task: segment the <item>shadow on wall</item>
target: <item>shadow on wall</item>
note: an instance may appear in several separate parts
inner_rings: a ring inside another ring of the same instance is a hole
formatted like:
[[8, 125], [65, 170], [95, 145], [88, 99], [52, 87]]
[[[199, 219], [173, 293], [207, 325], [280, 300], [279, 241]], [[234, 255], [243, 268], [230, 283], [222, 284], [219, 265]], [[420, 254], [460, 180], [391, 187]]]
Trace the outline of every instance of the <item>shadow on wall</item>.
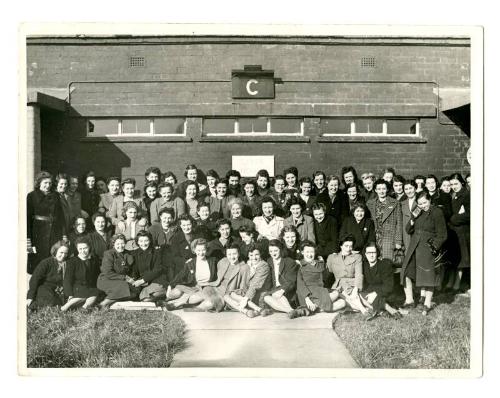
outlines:
[[470, 139], [471, 135], [470, 105], [470, 103], [459, 107], [450, 109], [443, 112], [452, 122], [454, 122]]
[[123, 177], [122, 173], [124, 168], [130, 167], [131, 160], [116, 144], [104, 138], [97, 141], [86, 140], [87, 130], [86, 118], [72, 110], [68, 112], [59, 112], [47, 110], [41, 110], [41, 143], [42, 169], [55, 174], [61, 172], [76, 176], [80, 176], [89, 170], [93, 170], [97, 176], [116, 176]]

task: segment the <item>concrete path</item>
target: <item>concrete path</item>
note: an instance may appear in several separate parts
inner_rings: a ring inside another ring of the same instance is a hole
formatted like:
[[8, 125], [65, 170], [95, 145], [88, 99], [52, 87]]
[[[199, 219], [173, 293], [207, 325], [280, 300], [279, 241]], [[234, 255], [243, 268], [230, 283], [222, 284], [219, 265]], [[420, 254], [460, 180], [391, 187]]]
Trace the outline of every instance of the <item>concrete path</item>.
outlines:
[[310, 317], [291, 320], [284, 314], [274, 314], [265, 318], [259, 317], [251, 319], [237, 312], [208, 313], [186, 312], [180, 310], [172, 312], [180, 317], [187, 323], [187, 349], [176, 355], [171, 367], [232, 367], [257, 368], [359, 368], [331, 326], [334, 314], [317, 314]]

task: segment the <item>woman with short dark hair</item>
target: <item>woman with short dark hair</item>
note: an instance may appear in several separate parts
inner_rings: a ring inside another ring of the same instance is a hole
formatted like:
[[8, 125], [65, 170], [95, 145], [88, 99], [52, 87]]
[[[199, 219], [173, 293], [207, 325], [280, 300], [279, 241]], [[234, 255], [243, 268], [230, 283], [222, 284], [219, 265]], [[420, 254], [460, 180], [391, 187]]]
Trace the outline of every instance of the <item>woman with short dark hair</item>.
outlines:
[[67, 195], [67, 191], [69, 184], [69, 178], [66, 174], [62, 173], [58, 173], [55, 178], [55, 191], [58, 196], [60, 201], [66, 229], [66, 231], [70, 231], [72, 227], [72, 222], [74, 217], [82, 215], [80, 214], [72, 214], [71, 208], [69, 204]]
[[78, 255], [78, 251], [76, 245], [76, 241], [80, 238], [82, 238], [88, 235], [87, 220], [82, 216], [78, 216], [73, 220], [72, 225], [72, 231], [68, 234], [68, 238], [70, 243], [70, 255]]
[[121, 191], [121, 181], [119, 177], [109, 177], [107, 180], [107, 193], [100, 193], [100, 201], [98, 207], [99, 211], [105, 214], [109, 218], [109, 212], [113, 203], [113, 200], [119, 196]]
[[197, 198], [198, 192], [198, 186], [196, 182], [190, 181], [185, 186], [185, 194], [184, 201], [186, 204], [186, 211], [194, 220], [198, 220], [197, 208], [199, 201]]
[[212, 196], [206, 197], [204, 201], [209, 204], [211, 216], [216, 214], [219, 217], [229, 218], [231, 216], [229, 207], [228, 206], [228, 202], [234, 197], [228, 194], [228, 179], [222, 179], [217, 181], [216, 186], [216, 196], [214, 197]]
[[100, 196], [97, 190], [95, 185], [96, 181], [96, 177], [94, 171], [88, 171], [83, 177], [83, 188], [81, 193], [82, 203], [82, 209], [86, 214], [86, 218], [88, 218], [98, 210], [100, 200]]
[[348, 202], [346, 197], [342, 191], [340, 191], [340, 181], [339, 177], [333, 175], [329, 175], [327, 179], [326, 184], [327, 189], [317, 196], [317, 203], [323, 203], [325, 206], [327, 214], [335, 218], [339, 226], [342, 225], [343, 220], [348, 216], [349, 208]]
[[135, 194], [135, 190], [136, 182], [134, 178], [128, 178], [123, 180], [121, 184], [122, 188], [122, 194], [115, 197], [108, 215], [111, 220], [113, 225], [116, 226], [120, 221], [124, 220], [123, 215], [124, 215], [123, 210], [124, 205], [129, 202], [133, 202], [137, 205], [138, 209], [137, 217], [140, 221], [140, 226], [147, 226], [147, 210], [142, 198], [136, 197]]
[[150, 225], [152, 223], [151, 216], [151, 212], [150, 210], [152, 202], [159, 198], [160, 196], [158, 192], [158, 184], [154, 181], [147, 181], [144, 186], [143, 201], [147, 211], [147, 218]]
[[278, 239], [282, 230], [284, 226], [284, 218], [275, 215], [275, 209], [276, 205], [274, 201], [270, 196], [267, 196], [262, 199], [261, 204], [261, 216], [258, 216], [253, 219], [254, 225], [255, 223], [255, 228], [258, 233], [258, 240], [265, 239], [270, 240], [274, 239]]
[[313, 185], [311, 178], [307, 177], [302, 177], [299, 181], [299, 192], [298, 197], [304, 204], [304, 214], [309, 215], [307, 216], [312, 216], [312, 206], [316, 200], [316, 196], [311, 194]]
[[339, 236], [342, 239], [350, 235], [354, 237], [355, 241], [353, 248], [354, 253], [361, 253], [367, 243], [375, 240], [375, 229], [373, 221], [369, 216], [369, 213], [366, 207], [363, 203], [358, 203], [352, 208], [350, 217], [346, 218], [341, 228]]
[[105, 251], [109, 249], [109, 244], [111, 239], [112, 233], [108, 228], [110, 223], [103, 213], [95, 213], [92, 217], [92, 222], [94, 226], [94, 230], [87, 235], [87, 239], [89, 240], [91, 246], [92, 256], [98, 258], [102, 260]]
[[218, 174], [215, 170], [211, 169], [206, 172], [207, 187], [208, 195], [206, 196], [210, 196], [215, 197], [216, 195], [216, 186], [217, 182], [220, 178]]
[[258, 190], [257, 185], [255, 181], [251, 179], [245, 179], [242, 183], [243, 193], [241, 197], [244, 206], [243, 209], [243, 215], [245, 218], [252, 219], [260, 214], [261, 196], [258, 195]]
[[174, 213], [174, 221], [181, 215], [186, 213], [186, 205], [184, 201], [180, 198], [175, 196], [175, 190], [173, 186], [169, 183], [164, 182], [159, 185], [158, 189], [160, 196], [151, 203], [150, 208], [151, 220], [151, 224], [159, 222], [161, 210], [165, 208], [169, 208], [173, 209]]
[[193, 164], [191, 164], [186, 166], [184, 173], [186, 180], [179, 184], [177, 190], [178, 196], [182, 197], [186, 197], [186, 188], [188, 184], [195, 183], [197, 188], [196, 193], [198, 194], [203, 191], [207, 192], [206, 191], [207, 186], [200, 182], [201, 171]]
[[313, 184], [311, 194], [317, 197], [323, 192], [326, 190], [326, 174], [322, 171], [315, 171], [312, 176]]
[[154, 166], [150, 166], [145, 172], [145, 180], [146, 184], [152, 182], [158, 184], [162, 175], [160, 168]]
[[262, 169], [257, 172], [256, 177], [257, 191], [256, 191], [259, 196], [263, 197], [271, 194], [271, 183], [270, 176], [267, 170], [263, 169]]

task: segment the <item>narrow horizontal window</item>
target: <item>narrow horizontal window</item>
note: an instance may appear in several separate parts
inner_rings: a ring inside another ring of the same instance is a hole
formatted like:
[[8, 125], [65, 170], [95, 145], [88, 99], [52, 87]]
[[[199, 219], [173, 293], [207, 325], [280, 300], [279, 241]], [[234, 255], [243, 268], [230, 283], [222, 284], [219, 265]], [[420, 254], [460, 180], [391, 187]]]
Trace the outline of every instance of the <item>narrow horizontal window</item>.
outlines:
[[205, 118], [203, 121], [203, 130], [204, 134], [234, 134], [235, 130], [235, 120], [226, 118]]
[[271, 134], [288, 135], [301, 135], [303, 132], [303, 119], [283, 118], [271, 118]]
[[387, 119], [387, 134], [394, 135], [418, 135], [418, 121], [414, 119]]
[[354, 121], [355, 129], [355, 134], [384, 134], [384, 119], [359, 119]]
[[320, 130], [323, 135], [340, 135], [351, 134], [352, 119], [330, 118], [322, 118], [320, 122]]
[[238, 126], [237, 133], [268, 133], [268, 122], [267, 118], [238, 118], [237, 121], [237, 128]]
[[203, 122], [203, 133], [205, 136], [214, 135], [268, 136], [277, 135], [281, 136], [290, 135], [303, 135], [303, 118], [277, 118], [255, 117], [242, 117], [238, 118], [205, 118]]
[[153, 121], [154, 135], [185, 135], [185, 130], [186, 118], [155, 118]]
[[144, 119], [123, 119], [121, 122], [121, 134], [126, 135], [142, 135], [151, 134], [152, 130], [151, 129], [151, 119]]
[[118, 133], [119, 123], [118, 119], [88, 119], [88, 137], [100, 137], [108, 135], [117, 135]]

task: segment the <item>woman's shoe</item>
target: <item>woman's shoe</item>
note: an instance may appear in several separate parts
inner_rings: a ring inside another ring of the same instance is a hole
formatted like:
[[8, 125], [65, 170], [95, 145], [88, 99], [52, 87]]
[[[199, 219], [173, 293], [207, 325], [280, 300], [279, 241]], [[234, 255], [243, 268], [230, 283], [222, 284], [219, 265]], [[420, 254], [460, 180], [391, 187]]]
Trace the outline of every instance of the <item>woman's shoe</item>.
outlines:
[[422, 315], [427, 316], [429, 313], [433, 308], [432, 306], [428, 307], [429, 306], [424, 305], [424, 307], [422, 311]]
[[265, 317], [273, 314], [273, 311], [270, 309], [263, 309], [260, 311], [260, 315], [263, 317]]
[[400, 320], [404, 317], [403, 316], [400, 312], [396, 312], [392, 314], [390, 313], [389, 312], [390, 317], [396, 320]]
[[378, 317], [380, 314], [380, 312], [376, 311], [374, 312], [370, 312], [368, 316], [367, 316], [365, 320], [367, 321], [371, 321]]
[[412, 309], [416, 307], [416, 303], [415, 302], [407, 303], [406, 302], [401, 306], [398, 308], [403, 309]]
[[253, 310], [248, 310], [245, 314], [247, 317], [252, 318], [253, 318], [260, 314], [259, 313]]

